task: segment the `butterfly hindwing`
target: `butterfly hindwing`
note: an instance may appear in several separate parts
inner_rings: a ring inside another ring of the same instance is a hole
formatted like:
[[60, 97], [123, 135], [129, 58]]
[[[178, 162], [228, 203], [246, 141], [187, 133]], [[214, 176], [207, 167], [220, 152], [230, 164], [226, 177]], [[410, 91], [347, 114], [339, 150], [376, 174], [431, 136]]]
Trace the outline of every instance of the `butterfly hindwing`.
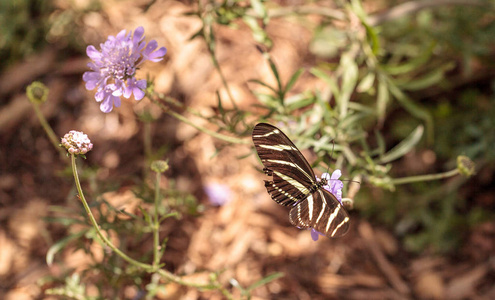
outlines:
[[349, 226], [348, 222], [349, 218], [347, 213], [335, 196], [323, 189], [319, 189], [305, 200], [307, 201], [302, 201], [292, 208], [289, 215], [290, 220], [293, 225], [300, 228], [313, 228], [317, 231], [329, 237], [336, 237], [343, 236], [347, 231]]

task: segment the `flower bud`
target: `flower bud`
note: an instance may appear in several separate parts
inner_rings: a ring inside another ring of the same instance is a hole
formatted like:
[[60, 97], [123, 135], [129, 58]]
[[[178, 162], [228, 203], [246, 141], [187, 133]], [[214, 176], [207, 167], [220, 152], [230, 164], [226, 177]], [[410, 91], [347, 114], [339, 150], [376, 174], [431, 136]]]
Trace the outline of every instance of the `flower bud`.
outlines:
[[152, 170], [157, 173], [164, 173], [167, 169], [168, 171], [169, 166], [167, 162], [168, 161], [158, 160], [157, 160], [152, 162], [151, 167]]
[[28, 98], [32, 103], [36, 104], [40, 104], [46, 102], [49, 90], [43, 83], [36, 81], [30, 84], [26, 89], [26, 93]]
[[466, 156], [461, 155], [457, 157], [457, 168], [460, 174], [467, 177], [470, 177], [475, 174], [475, 164], [470, 158]]
[[90, 151], [93, 147], [93, 145], [89, 139], [87, 135], [79, 131], [72, 130], [61, 138], [61, 146], [67, 149], [70, 154], [83, 155]]

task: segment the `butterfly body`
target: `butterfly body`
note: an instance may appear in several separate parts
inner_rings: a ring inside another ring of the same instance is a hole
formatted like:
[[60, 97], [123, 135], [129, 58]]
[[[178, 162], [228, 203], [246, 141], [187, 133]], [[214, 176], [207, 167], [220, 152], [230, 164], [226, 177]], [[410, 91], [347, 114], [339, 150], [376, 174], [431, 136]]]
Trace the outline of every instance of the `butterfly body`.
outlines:
[[265, 186], [272, 199], [281, 205], [291, 207], [289, 218], [292, 224], [299, 228], [312, 228], [329, 237], [338, 237], [344, 235], [349, 227], [349, 216], [337, 198], [322, 187], [328, 184], [328, 180], [324, 178], [318, 181], [311, 167], [302, 154], [292, 142], [281, 130], [274, 126], [266, 123], [259, 123], [254, 127], [252, 138], [258, 154], [264, 166], [264, 173], [273, 179], [265, 181]]

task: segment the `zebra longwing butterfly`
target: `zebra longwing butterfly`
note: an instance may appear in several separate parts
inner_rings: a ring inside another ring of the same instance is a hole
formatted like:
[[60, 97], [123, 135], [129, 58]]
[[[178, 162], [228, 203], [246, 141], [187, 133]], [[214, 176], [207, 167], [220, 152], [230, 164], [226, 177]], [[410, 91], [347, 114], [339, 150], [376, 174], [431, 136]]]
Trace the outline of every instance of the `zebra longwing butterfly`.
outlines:
[[290, 222], [298, 228], [312, 228], [328, 237], [336, 237], [343, 236], [349, 228], [349, 216], [337, 198], [322, 187], [327, 184], [327, 180], [323, 178], [318, 181], [310, 165], [302, 154], [292, 142], [281, 130], [274, 126], [266, 123], [259, 123], [254, 127], [252, 138], [257, 152], [265, 168], [263, 169], [266, 175], [273, 177], [271, 181], [265, 181], [265, 186], [272, 199], [281, 205], [292, 207], [289, 214]]

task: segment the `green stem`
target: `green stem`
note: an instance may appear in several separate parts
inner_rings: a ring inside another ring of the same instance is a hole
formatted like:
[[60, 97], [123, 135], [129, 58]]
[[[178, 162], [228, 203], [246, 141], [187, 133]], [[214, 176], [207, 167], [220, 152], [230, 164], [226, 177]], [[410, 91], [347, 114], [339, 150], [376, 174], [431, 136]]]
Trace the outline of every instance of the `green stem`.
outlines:
[[[142, 263], [128, 256], [120, 250], [105, 236], [103, 234], [91, 211], [89, 206], [84, 196], [78, 175], [76, 163], [76, 156], [71, 153], [71, 161], [74, 178], [80, 199], [92, 224], [101, 240], [119, 256], [126, 261], [131, 264], [141, 268], [150, 273], [156, 273], [164, 278], [181, 285], [203, 289], [217, 289], [229, 298], [232, 299], [231, 294], [217, 282], [214, 284], [204, 284], [185, 281], [180, 277], [162, 269], [158, 269], [158, 266], [154, 260], [153, 265]], [[155, 213], [155, 220], [156, 218], [156, 211]]]
[[65, 157], [65, 151], [59, 146], [60, 142], [58, 138], [48, 123], [46, 119], [42, 113], [39, 107], [39, 104], [35, 103], [32, 103], [36, 115], [39, 121], [48, 136], [50, 141], [52, 144], [57, 150], [60, 153], [61, 157]]
[[225, 87], [230, 100], [233, 106], [233, 107], [237, 109], [237, 106], [235, 102], [229, 86], [222, 71], [218, 61], [216, 58], [215, 53], [208, 47], [214, 66], [217, 70], [220, 76], [223, 86]]
[[71, 154], [71, 159], [72, 167], [74, 178], [78, 192], [79, 196], [89, 218], [92, 225], [96, 230], [98, 235], [105, 244], [109, 247], [117, 254], [125, 260], [130, 263], [134, 265], [142, 268], [148, 271], [152, 271], [153, 267], [150, 265], [142, 263], [133, 259], [128, 256], [115, 246], [113, 244], [106, 236], [104, 236], [97, 222], [94, 217], [86, 200], [84, 196], [78, 175], [76, 163], [76, 156], [73, 154]]
[[458, 169], [453, 169], [453, 170], [442, 173], [425, 175], [414, 176], [401, 178], [392, 179], [391, 182], [394, 185], [398, 185], [416, 182], [423, 181], [430, 181], [451, 177], [456, 175], [460, 173], [459, 172]]
[[147, 121], [144, 121], [143, 124], [144, 128], [143, 129], [143, 135], [144, 151], [145, 157], [148, 159], [150, 159], [152, 154], [152, 150], [151, 133], [151, 122]]
[[152, 224], [153, 236], [154, 245], [153, 250], [153, 267], [158, 268], [160, 260], [159, 251], [160, 244], [159, 243], [159, 237], [160, 221], [158, 215], [158, 208], [160, 196], [160, 183], [161, 173], [157, 172], [156, 171], [155, 193], [154, 218], [150, 221], [154, 224]]
[[161, 108], [164, 112], [177, 119], [211, 136], [224, 141], [235, 144], [249, 144], [249, 141], [242, 139], [237, 138], [224, 135], [220, 133], [213, 131], [201, 126], [194, 123], [190, 120], [183, 116], [175, 112], [168, 109], [168, 108], [153, 97], [150, 97], [151, 100]]

